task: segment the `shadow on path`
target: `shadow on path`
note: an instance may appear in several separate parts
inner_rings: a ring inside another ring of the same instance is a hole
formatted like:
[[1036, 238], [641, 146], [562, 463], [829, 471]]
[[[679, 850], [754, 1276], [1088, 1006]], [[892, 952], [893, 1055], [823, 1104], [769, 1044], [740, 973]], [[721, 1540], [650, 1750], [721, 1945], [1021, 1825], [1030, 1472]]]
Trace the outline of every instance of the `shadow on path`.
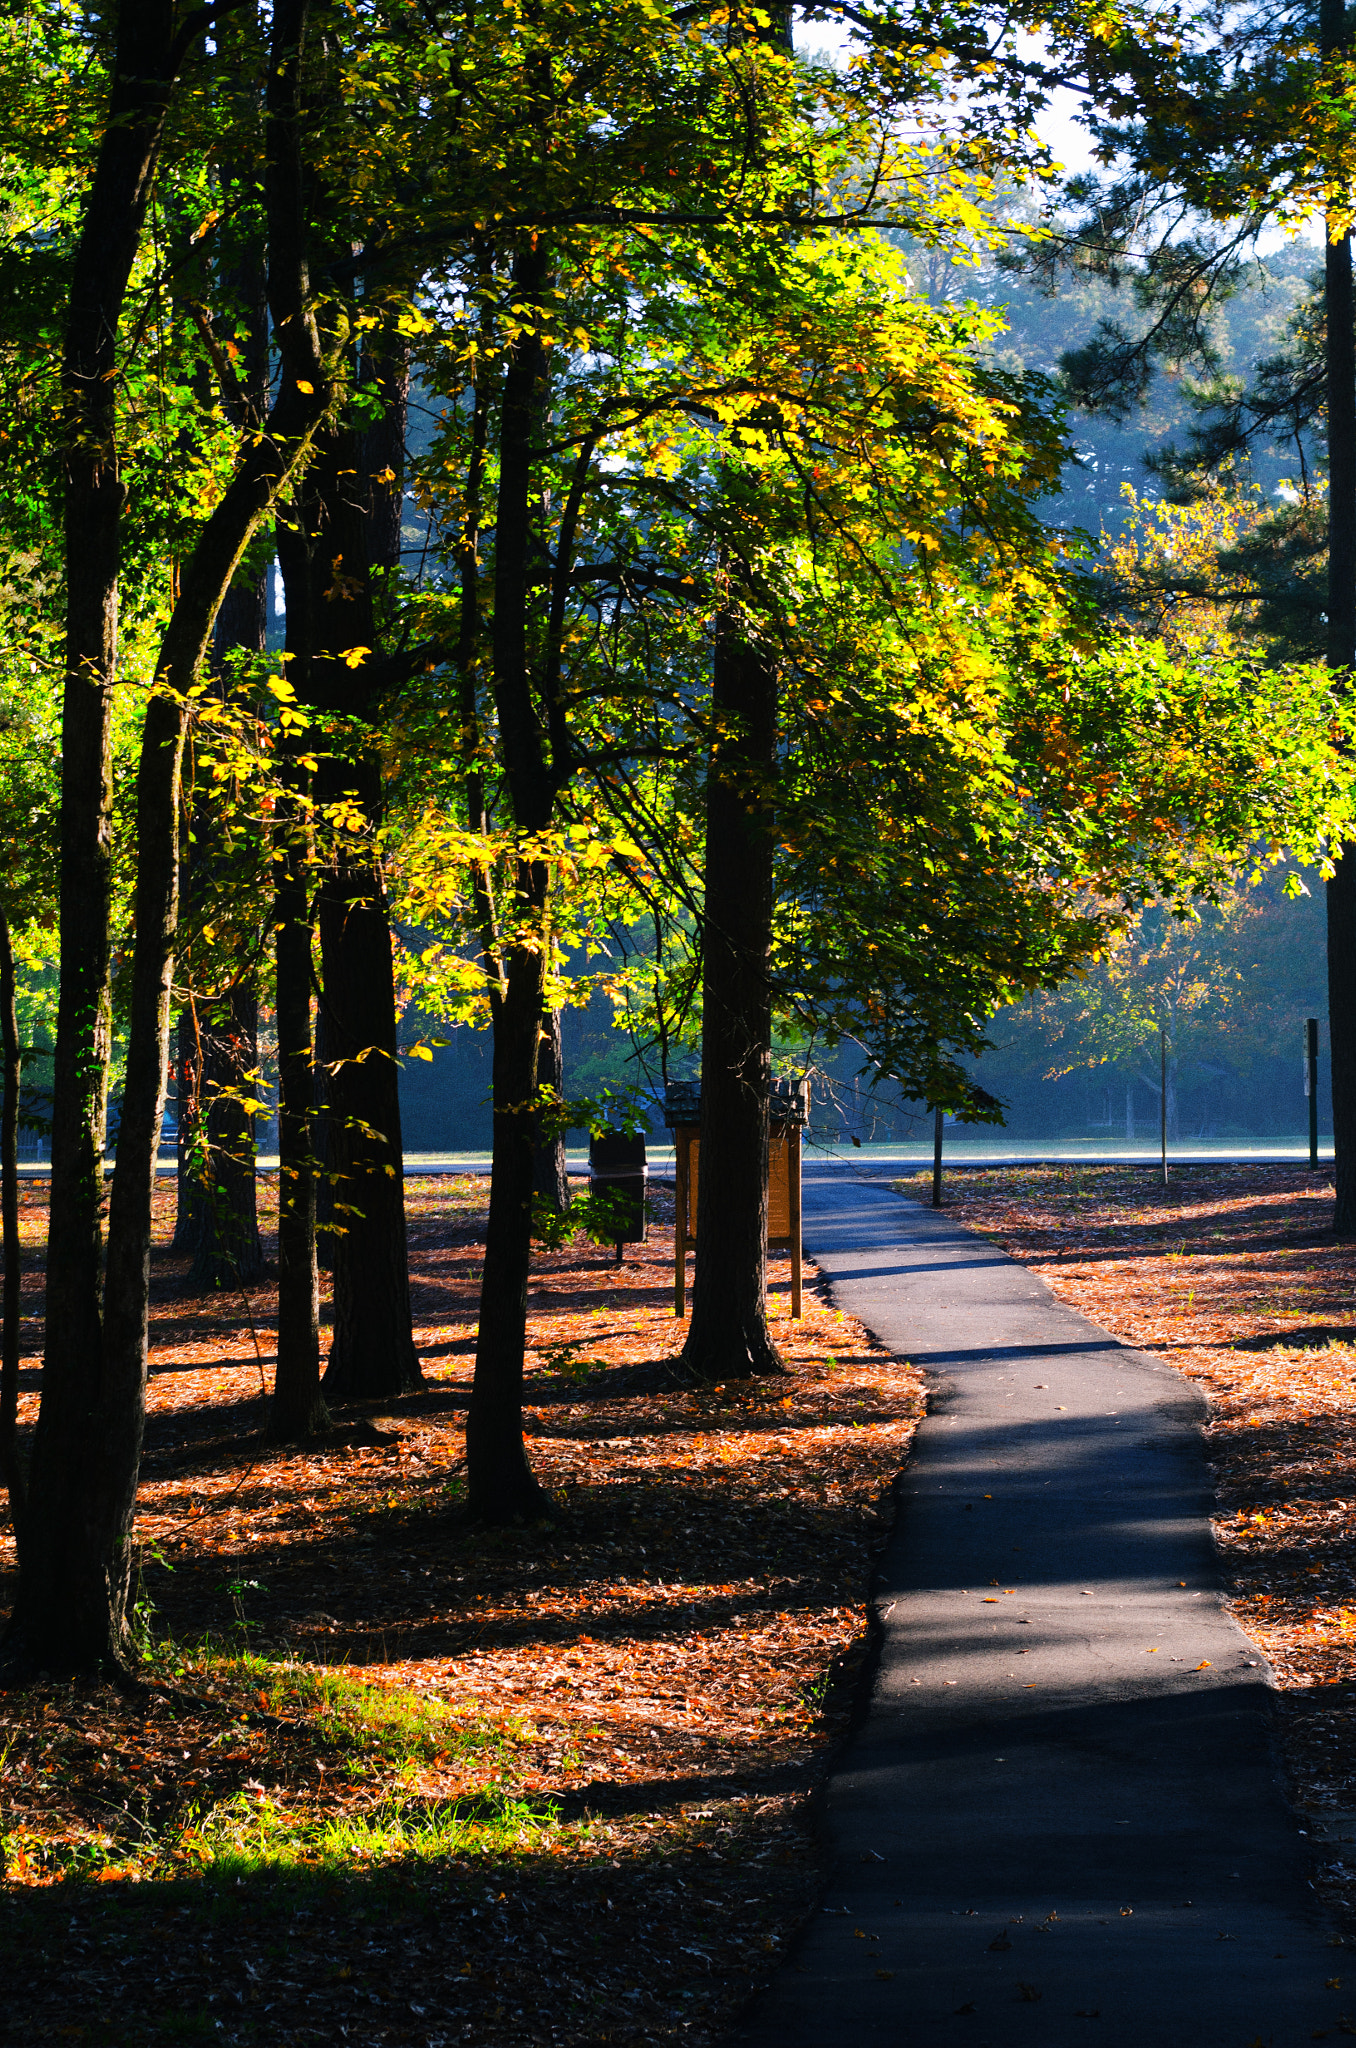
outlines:
[[748, 2014], [737, 2038], [749, 2048], [842, 2042], [1049, 2048], [1093, 2040], [1103, 2048], [1279, 2048], [1350, 2030], [1355, 2009], [1307, 1881], [1306, 1845], [1282, 1796], [1273, 1753], [1271, 1672], [1224, 1609], [1210, 1535], [1199, 1394], [1166, 1363], [1123, 1348], [990, 1245], [880, 1187], [843, 1180], [806, 1185], [806, 1247], [832, 1281], [836, 1305], [860, 1316], [889, 1349], [935, 1371], [934, 1402], [900, 1483], [901, 1515], [875, 1591], [883, 1644], [868, 1713], [826, 1796], [832, 1883], [794, 1958]]

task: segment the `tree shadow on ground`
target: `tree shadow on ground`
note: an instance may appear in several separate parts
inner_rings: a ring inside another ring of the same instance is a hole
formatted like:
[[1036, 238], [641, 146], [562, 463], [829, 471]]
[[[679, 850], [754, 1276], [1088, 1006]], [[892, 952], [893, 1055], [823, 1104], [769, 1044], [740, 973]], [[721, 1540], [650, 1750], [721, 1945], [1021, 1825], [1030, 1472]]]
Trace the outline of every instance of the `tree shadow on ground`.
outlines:
[[200, 1874], [134, 1884], [97, 1882], [97, 1870], [12, 1894], [0, 1942], [11, 2036], [16, 2042], [82, 2041], [94, 2048], [158, 2048], [200, 2040], [232, 2044], [362, 2043], [364, 2048], [440, 2048], [453, 2042], [558, 2044], [706, 2042], [727, 2023], [807, 1904], [809, 1866], [798, 1840], [760, 1829], [756, 1805], [730, 1801], [694, 1820], [676, 1819], [669, 1851], [596, 1853], [580, 1826], [524, 1826], [522, 1842], [476, 1847], [469, 1813], [465, 1849], [393, 1858], [379, 1867], [273, 1867], [246, 1849]]
[[[473, 1643], [487, 1653], [499, 1645], [680, 1639], [823, 1603], [846, 1560], [884, 1526], [881, 1516], [846, 1516], [840, 1504], [791, 1494], [769, 1498], [754, 1480], [672, 1470], [575, 1486], [554, 1528], [491, 1531], [466, 1522], [444, 1482], [414, 1509], [405, 1504], [381, 1516], [361, 1509], [343, 1526], [253, 1543], [247, 1561], [195, 1551], [142, 1562], [146, 1595], [171, 1637], [186, 1640], [229, 1627], [236, 1608], [230, 1585], [249, 1579], [248, 1621], [261, 1639], [316, 1661], [346, 1663], [453, 1657]], [[234, 1498], [238, 1517], [277, 1503], [276, 1475], [263, 1469]], [[594, 1585], [609, 1590], [604, 1612], [587, 1596]], [[566, 1597], [543, 1602], [543, 1582]]]

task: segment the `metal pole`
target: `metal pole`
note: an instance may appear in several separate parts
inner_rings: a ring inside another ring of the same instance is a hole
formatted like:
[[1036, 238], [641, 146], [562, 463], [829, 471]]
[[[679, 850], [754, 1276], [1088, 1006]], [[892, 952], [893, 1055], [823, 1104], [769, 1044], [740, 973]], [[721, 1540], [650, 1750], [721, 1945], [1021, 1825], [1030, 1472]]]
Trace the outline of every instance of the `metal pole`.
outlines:
[[1306, 1055], [1305, 1088], [1308, 1099], [1309, 1125], [1309, 1155], [1311, 1170], [1318, 1167], [1318, 1020], [1311, 1018], [1306, 1021]]
[[1168, 1185], [1167, 1140], [1166, 1052], [1167, 1036], [1165, 1027], [1160, 1026], [1160, 1126], [1162, 1171], [1164, 1186]]
[[934, 1152], [932, 1206], [939, 1209], [942, 1205], [942, 1162], [943, 1140], [943, 1111], [939, 1106], [934, 1113]]

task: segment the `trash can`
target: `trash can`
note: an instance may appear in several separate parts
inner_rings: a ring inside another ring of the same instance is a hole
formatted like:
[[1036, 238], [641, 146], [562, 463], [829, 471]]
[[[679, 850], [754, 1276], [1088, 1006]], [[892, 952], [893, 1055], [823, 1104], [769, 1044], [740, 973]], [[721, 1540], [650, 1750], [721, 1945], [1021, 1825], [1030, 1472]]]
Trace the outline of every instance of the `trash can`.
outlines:
[[648, 1171], [644, 1133], [628, 1134], [614, 1129], [590, 1136], [588, 1194], [595, 1196], [605, 1193], [618, 1198], [623, 1211], [621, 1234], [616, 1239], [617, 1264], [622, 1263], [624, 1244], [643, 1243], [647, 1238], [647, 1183]]

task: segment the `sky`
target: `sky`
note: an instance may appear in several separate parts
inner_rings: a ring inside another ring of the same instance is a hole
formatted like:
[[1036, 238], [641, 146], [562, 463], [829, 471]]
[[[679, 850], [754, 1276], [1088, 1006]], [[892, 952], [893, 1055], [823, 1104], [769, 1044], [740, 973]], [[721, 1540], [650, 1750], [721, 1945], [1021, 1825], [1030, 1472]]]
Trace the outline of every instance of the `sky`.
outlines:
[[[1092, 159], [1089, 136], [1076, 124], [1077, 96], [1061, 88], [1052, 97], [1050, 104], [1037, 125], [1038, 132], [1051, 149], [1057, 161], [1068, 171], [1075, 172], [1092, 167]], [[796, 47], [807, 54], [841, 55], [847, 51], [850, 41], [849, 31], [840, 23], [797, 21], [795, 29]], [[1020, 40], [1034, 51], [1040, 47], [1034, 38], [1026, 37]]]
[[[1035, 128], [1063, 170], [1073, 174], [1094, 168], [1090, 137], [1078, 121], [1079, 97], [1063, 87], [1053, 93]], [[797, 23], [795, 32], [797, 47], [808, 53], [845, 53], [849, 45], [849, 34], [841, 24], [825, 22]], [[1284, 230], [1274, 229], [1261, 236], [1259, 246], [1263, 253], [1281, 245], [1288, 238]], [[1300, 231], [1301, 239], [1321, 245], [1322, 227], [1316, 219]], [[1020, 37], [1018, 47], [1031, 54], [1040, 52], [1039, 40], [1032, 37]]]

